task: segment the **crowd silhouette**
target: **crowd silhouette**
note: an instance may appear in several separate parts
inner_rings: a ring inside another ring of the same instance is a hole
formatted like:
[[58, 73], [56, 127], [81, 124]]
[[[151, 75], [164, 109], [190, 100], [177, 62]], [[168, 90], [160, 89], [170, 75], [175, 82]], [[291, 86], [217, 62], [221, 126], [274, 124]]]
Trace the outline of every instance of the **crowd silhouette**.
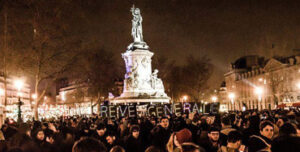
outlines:
[[292, 152], [300, 152], [300, 110], [294, 109], [289, 111], [285, 110], [232, 112], [219, 114], [203, 114], [199, 113], [185, 114], [178, 116], [173, 115], [160, 117], [151, 116], [147, 116], [135, 118], [105, 118], [95, 115], [88, 117], [81, 116], [61, 117], [57, 119], [53, 119], [37, 121], [32, 121], [24, 123], [17, 123], [9, 119], [1, 126], [0, 137], [0, 152], [126, 152], [228, 152], [281, 152], [285, 151]]

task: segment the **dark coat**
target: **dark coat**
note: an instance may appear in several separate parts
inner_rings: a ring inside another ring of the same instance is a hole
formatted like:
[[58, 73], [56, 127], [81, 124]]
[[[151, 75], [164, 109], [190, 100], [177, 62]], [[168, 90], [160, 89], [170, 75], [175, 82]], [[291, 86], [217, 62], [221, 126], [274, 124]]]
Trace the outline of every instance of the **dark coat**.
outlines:
[[272, 141], [272, 145], [271, 148], [272, 152], [280, 152], [284, 151], [291, 152], [299, 152], [300, 150], [300, 137], [292, 136], [282, 136], [275, 138], [273, 142]]
[[159, 125], [157, 126], [151, 130], [150, 141], [152, 141], [152, 145], [153, 145], [160, 148], [161, 149], [166, 149], [166, 144], [167, 144], [169, 139], [171, 135], [171, 130], [169, 128], [167, 129], [164, 128]]
[[125, 137], [124, 143], [124, 147], [126, 151], [131, 152], [141, 152], [145, 151], [143, 144], [143, 141], [142, 143], [141, 138], [136, 139], [136, 137], [135, 139], [132, 135], [128, 135], [130, 136]]
[[198, 145], [199, 145], [205, 149], [205, 151], [210, 152], [216, 152], [218, 151], [220, 147], [220, 143], [218, 142], [217, 146], [213, 146], [213, 145], [208, 137], [207, 138], [203, 138], [199, 140], [198, 141]]
[[269, 139], [265, 137], [260, 135], [261, 136], [259, 136], [253, 135], [255, 136], [251, 136], [248, 143], [248, 152], [256, 152], [260, 150], [265, 149], [269, 147], [271, 147], [271, 145], [272, 141]]
[[92, 138], [93, 136], [94, 138], [100, 140], [105, 146], [107, 144], [107, 140], [106, 139], [107, 134], [106, 132], [103, 136], [99, 136], [97, 132], [96, 131], [92, 134]]

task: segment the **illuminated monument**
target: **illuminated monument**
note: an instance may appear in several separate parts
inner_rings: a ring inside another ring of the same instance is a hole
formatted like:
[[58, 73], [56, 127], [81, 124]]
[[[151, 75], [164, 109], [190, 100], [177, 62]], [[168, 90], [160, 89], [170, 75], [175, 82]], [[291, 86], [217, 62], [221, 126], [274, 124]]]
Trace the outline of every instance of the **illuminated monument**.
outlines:
[[122, 57], [125, 61], [126, 69], [126, 73], [125, 75], [123, 92], [120, 97], [114, 98], [112, 102], [115, 103], [169, 103], [170, 99], [165, 92], [164, 89], [163, 83], [161, 79], [157, 77], [158, 71], [156, 68], [152, 73], [151, 58], [154, 53], [149, 51], [149, 47], [143, 39], [142, 28], [142, 17], [140, 11], [140, 9], [133, 6], [131, 10], [133, 16], [132, 23], [132, 29], [131, 33], [133, 37], [133, 42], [127, 48], [126, 52], [122, 54]]

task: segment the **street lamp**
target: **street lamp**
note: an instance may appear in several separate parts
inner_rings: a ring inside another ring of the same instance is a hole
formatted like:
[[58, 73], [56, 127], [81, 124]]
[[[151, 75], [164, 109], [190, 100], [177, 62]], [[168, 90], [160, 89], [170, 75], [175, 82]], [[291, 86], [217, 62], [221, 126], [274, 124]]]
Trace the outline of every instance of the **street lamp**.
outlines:
[[[4, 102], [2, 101], [4, 101], [3, 97], [4, 99], [5, 93], [4, 89], [0, 88], [0, 99], [1, 97], [0, 106], [0, 111], [4, 111], [5, 109], [4, 110], [5, 106], [4, 108]], [[3, 123], [1, 122], [0, 122], [1, 125]], [[0, 121], [1, 121], [1, 120], [0, 119]]]
[[66, 101], [66, 95], [64, 91], [61, 93], [61, 99], [62, 101]]
[[217, 97], [216, 96], [212, 96], [211, 100], [214, 102], [218, 101], [217, 100]]
[[34, 100], [37, 99], [37, 95], [36, 94], [32, 94], [32, 97]]
[[300, 83], [299, 81], [296, 85], [299, 90], [300, 88]]
[[263, 93], [263, 89], [260, 87], [255, 87], [254, 93], [257, 95], [258, 95], [259, 101], [261, 101], [261, 98]]
[[234, 101], [235, 95], [234, 93], [229, 93], [229, 95], [228, 96], [232, 103], [233, 105]]
[[18, 79], [19, 80], [15, 80], [14, 83], [15, 88], [19, 91], [17, 92], [18, 98], [18, 116], [17, 121], [18, 123], [22, 122], [22, 120], [21, 115], [22, 117], [21, 105], [23, 104], [21, 100], [21, 97], [22, 93], [21, 95], [20, 91], [22, 88], [24, 84], [24, 82], [22, 80]]
[[[259, 87], [255, 87], [254, 93], [258, 96], [258, 100], [260, 103], [262, 99], [263, 89], [264, 88]], [[259, 110], [259, 103], [257, 103], [257, 107]], [[261, 102], [260, 105], [261, 106], [262, 106]], [[261, 108], [262, 110], [262, 107]]]
[[188, 96], [186, 95], [183, 96], [183, 101], [186, 102], [188, 98]]
[[231, 92], [231, 93], [228, 94], [228, 96], [232, 104], [232, 107], [234, 111], [235, 109], [234, 102], [235, 94]]

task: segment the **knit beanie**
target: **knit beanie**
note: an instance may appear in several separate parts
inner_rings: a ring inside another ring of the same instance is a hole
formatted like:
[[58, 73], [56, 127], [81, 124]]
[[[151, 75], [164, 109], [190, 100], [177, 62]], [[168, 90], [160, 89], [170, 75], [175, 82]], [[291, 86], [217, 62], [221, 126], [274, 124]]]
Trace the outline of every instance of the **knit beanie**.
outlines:
[[187, 142], [193, 141], [192, 140], [192, 135], [191, 131], [185, 128], [181, 130], [176, 133], [176, 136], [177, 140], [179, 143], [180, 144]]

